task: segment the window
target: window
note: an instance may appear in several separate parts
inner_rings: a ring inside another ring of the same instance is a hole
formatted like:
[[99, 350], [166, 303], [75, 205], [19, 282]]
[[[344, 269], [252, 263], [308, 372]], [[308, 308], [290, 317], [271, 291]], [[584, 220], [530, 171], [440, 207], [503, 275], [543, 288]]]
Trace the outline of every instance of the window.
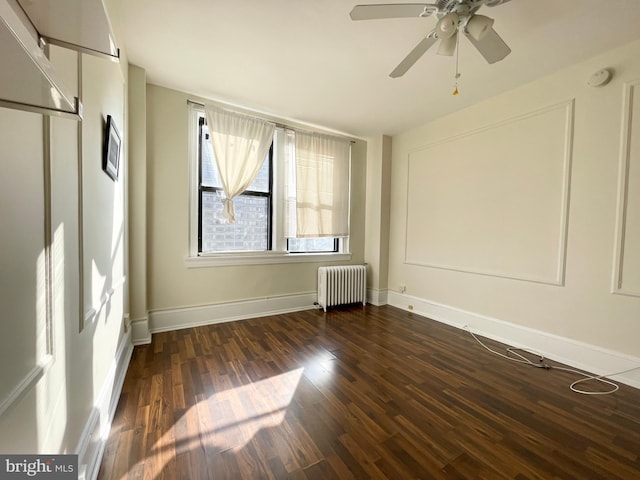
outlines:
[[265, 251], [271, 249], [272, 183], [273, 143], [269, 150], [260, 171], [248, 189], [235, 199], [236, 222], [228, 223], [222, 216], [222, 199], [224, 195], [222, 182], [215, 161], [207, 126], [204, 117], [199, 117], [199, 148], [198, 223], [198, 253], [205, 253], [227, 251]]
[[339, 247], [339, 240], [335, 237], [320, 237], [316, 238], [287, 238], [287, 250], [291, 253], [329, 252], [337, 252]]
[[258, 174], [247, 190], [234, 199], [236, 221], [230, 224], [222, 215], [223, 186], [216, 164], [203, 107], [192, 103], [190, 114], [191, 135], [190, 160], [192, 169], [190, 254], [186, 261], [187, 266], [197, 266], [312, 261], [321, 261], [327, 255], [332, 255], [331, 260], [348, 260], [348, 237], [320, 237], [286, 238], [286, 191], [289, 183], [286, 179], [288, 172], [285, 150], [287, 132], [281, 127], [276, 128], [272, 145]]

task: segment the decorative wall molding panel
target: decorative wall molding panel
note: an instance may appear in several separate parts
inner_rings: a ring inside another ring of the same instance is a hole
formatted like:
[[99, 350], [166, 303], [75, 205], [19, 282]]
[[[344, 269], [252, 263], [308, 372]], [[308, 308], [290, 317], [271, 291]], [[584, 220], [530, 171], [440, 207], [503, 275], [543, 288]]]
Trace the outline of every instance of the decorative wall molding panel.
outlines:
[[405, 263], [410, 264], [563, 286], [564, 278], [573, 134], [574, 101], [570, 100], [491, 125], [442, 140], [411, 151], [408, 158]]
[[121, 129], [125, 126], [124, 106], [125, 90], [120, 65], [90, 56], [80, 56], [78, 64], [79, 72], [78, 93], [85, 106], [86, 119], [79, 126], [78, 138], [79, 144], [78, 184], [79, 207], [79, 257], [82, 264], [80, 273], [82, 312], [79, 328], [80, 332], [97, 317], [107, 302], [124, 298], [123, 283], [126, 279], [124, 264], [124, 228], [112, 228], [125, 220], [125, 189], [127, 166], [126, 149], [120, 159], [120, 171], [118, 180], [114, 181], [102, 171], [102, 150], [93, 147], [103, 144], [107, 111]]
[[2, 416], [13, 404], [17, 402], [33, 388], [43, 376], [47, 369], [51, 364], [53, 360], [53, 356], [47, 356], [42, 363], [36, 366], [30, 371], [25, 376], [5, 397], [0, 403], [0, 416]]
[[[5, 322], [3, 335], [0, 339], [0, 347], [6, 360], [0, 367], [0, 416], [35, 388], [54, 360], [53, 323], [52, 237], [51, 226], [51, 179], [49, 137], [49, 118], [8, 109], [0, 118], [0, 143], [10, 153], [3, 158], [3, 177], [11, 180], [4, 183], [0, 195], [0, 217], [6, 232], [19, 232], [23, 236], [12, 234], [3, 235], [0, 253], [0, 263], [6, 275], [0, 293], [0, 317]], [[17, 133], [24, 129], [31, 129], [37, 134], [27, 142]]]
[[613, 292], [625, 295], [640, 296], [640, 80], [625, 83], [623, 97], [623, 116], [622, 121], [619, 171], [618, 198], [613, 274]]

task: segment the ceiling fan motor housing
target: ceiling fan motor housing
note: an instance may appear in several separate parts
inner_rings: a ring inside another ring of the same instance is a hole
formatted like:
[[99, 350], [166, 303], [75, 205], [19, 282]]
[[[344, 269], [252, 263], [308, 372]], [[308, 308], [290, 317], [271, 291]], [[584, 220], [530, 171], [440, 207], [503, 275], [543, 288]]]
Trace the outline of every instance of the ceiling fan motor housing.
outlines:
[[511, 0], [438, 0], [437, 4], [437, 10], [436, 17], [441, 18], [449, 13], [454, 12], [461, 16], [470, 15], [476, 12], [480, 7], [485, 6], [493, 7], [507, 2]]
[[482, 6], [483, 2], [482, 0], [439, 0], [437, 3], [438, 8], [437, 17], [441, 18], [451, 13], [455, 13], [461, 16], [467, 15], [473, 12]]

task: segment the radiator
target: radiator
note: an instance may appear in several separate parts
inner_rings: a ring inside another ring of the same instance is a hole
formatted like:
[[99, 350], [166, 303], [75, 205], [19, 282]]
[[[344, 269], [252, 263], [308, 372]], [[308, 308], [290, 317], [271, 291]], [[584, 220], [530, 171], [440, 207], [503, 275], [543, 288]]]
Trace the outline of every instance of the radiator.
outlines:
[[318, 303], [326, 313], [327, 307], [338, 305], [362, 302], [364, 306], [366, 303], [366, 265], [356, 265], [354, 266], [344, 266], [322, 267], [318, 268]]

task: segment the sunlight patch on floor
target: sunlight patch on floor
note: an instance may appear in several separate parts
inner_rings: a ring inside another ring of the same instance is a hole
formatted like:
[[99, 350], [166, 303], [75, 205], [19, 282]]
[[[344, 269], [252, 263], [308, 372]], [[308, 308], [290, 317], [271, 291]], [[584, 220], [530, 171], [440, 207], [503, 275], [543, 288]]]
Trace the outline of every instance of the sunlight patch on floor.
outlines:
[[237, 387], [228, 388], [200, 401], [190, 408], [186, 412], [155, 444], [152, 451], [160, 453], [173, 450], [174, 444], [178, 454], [198, 448], [203, 448], [208, 456], [228, 450], [235, 452], [242, 450], [260, 430], [280, 425], [284, 420], [287, 409], [291, 403], [305, 368], [299, 368], [285, 373]]

